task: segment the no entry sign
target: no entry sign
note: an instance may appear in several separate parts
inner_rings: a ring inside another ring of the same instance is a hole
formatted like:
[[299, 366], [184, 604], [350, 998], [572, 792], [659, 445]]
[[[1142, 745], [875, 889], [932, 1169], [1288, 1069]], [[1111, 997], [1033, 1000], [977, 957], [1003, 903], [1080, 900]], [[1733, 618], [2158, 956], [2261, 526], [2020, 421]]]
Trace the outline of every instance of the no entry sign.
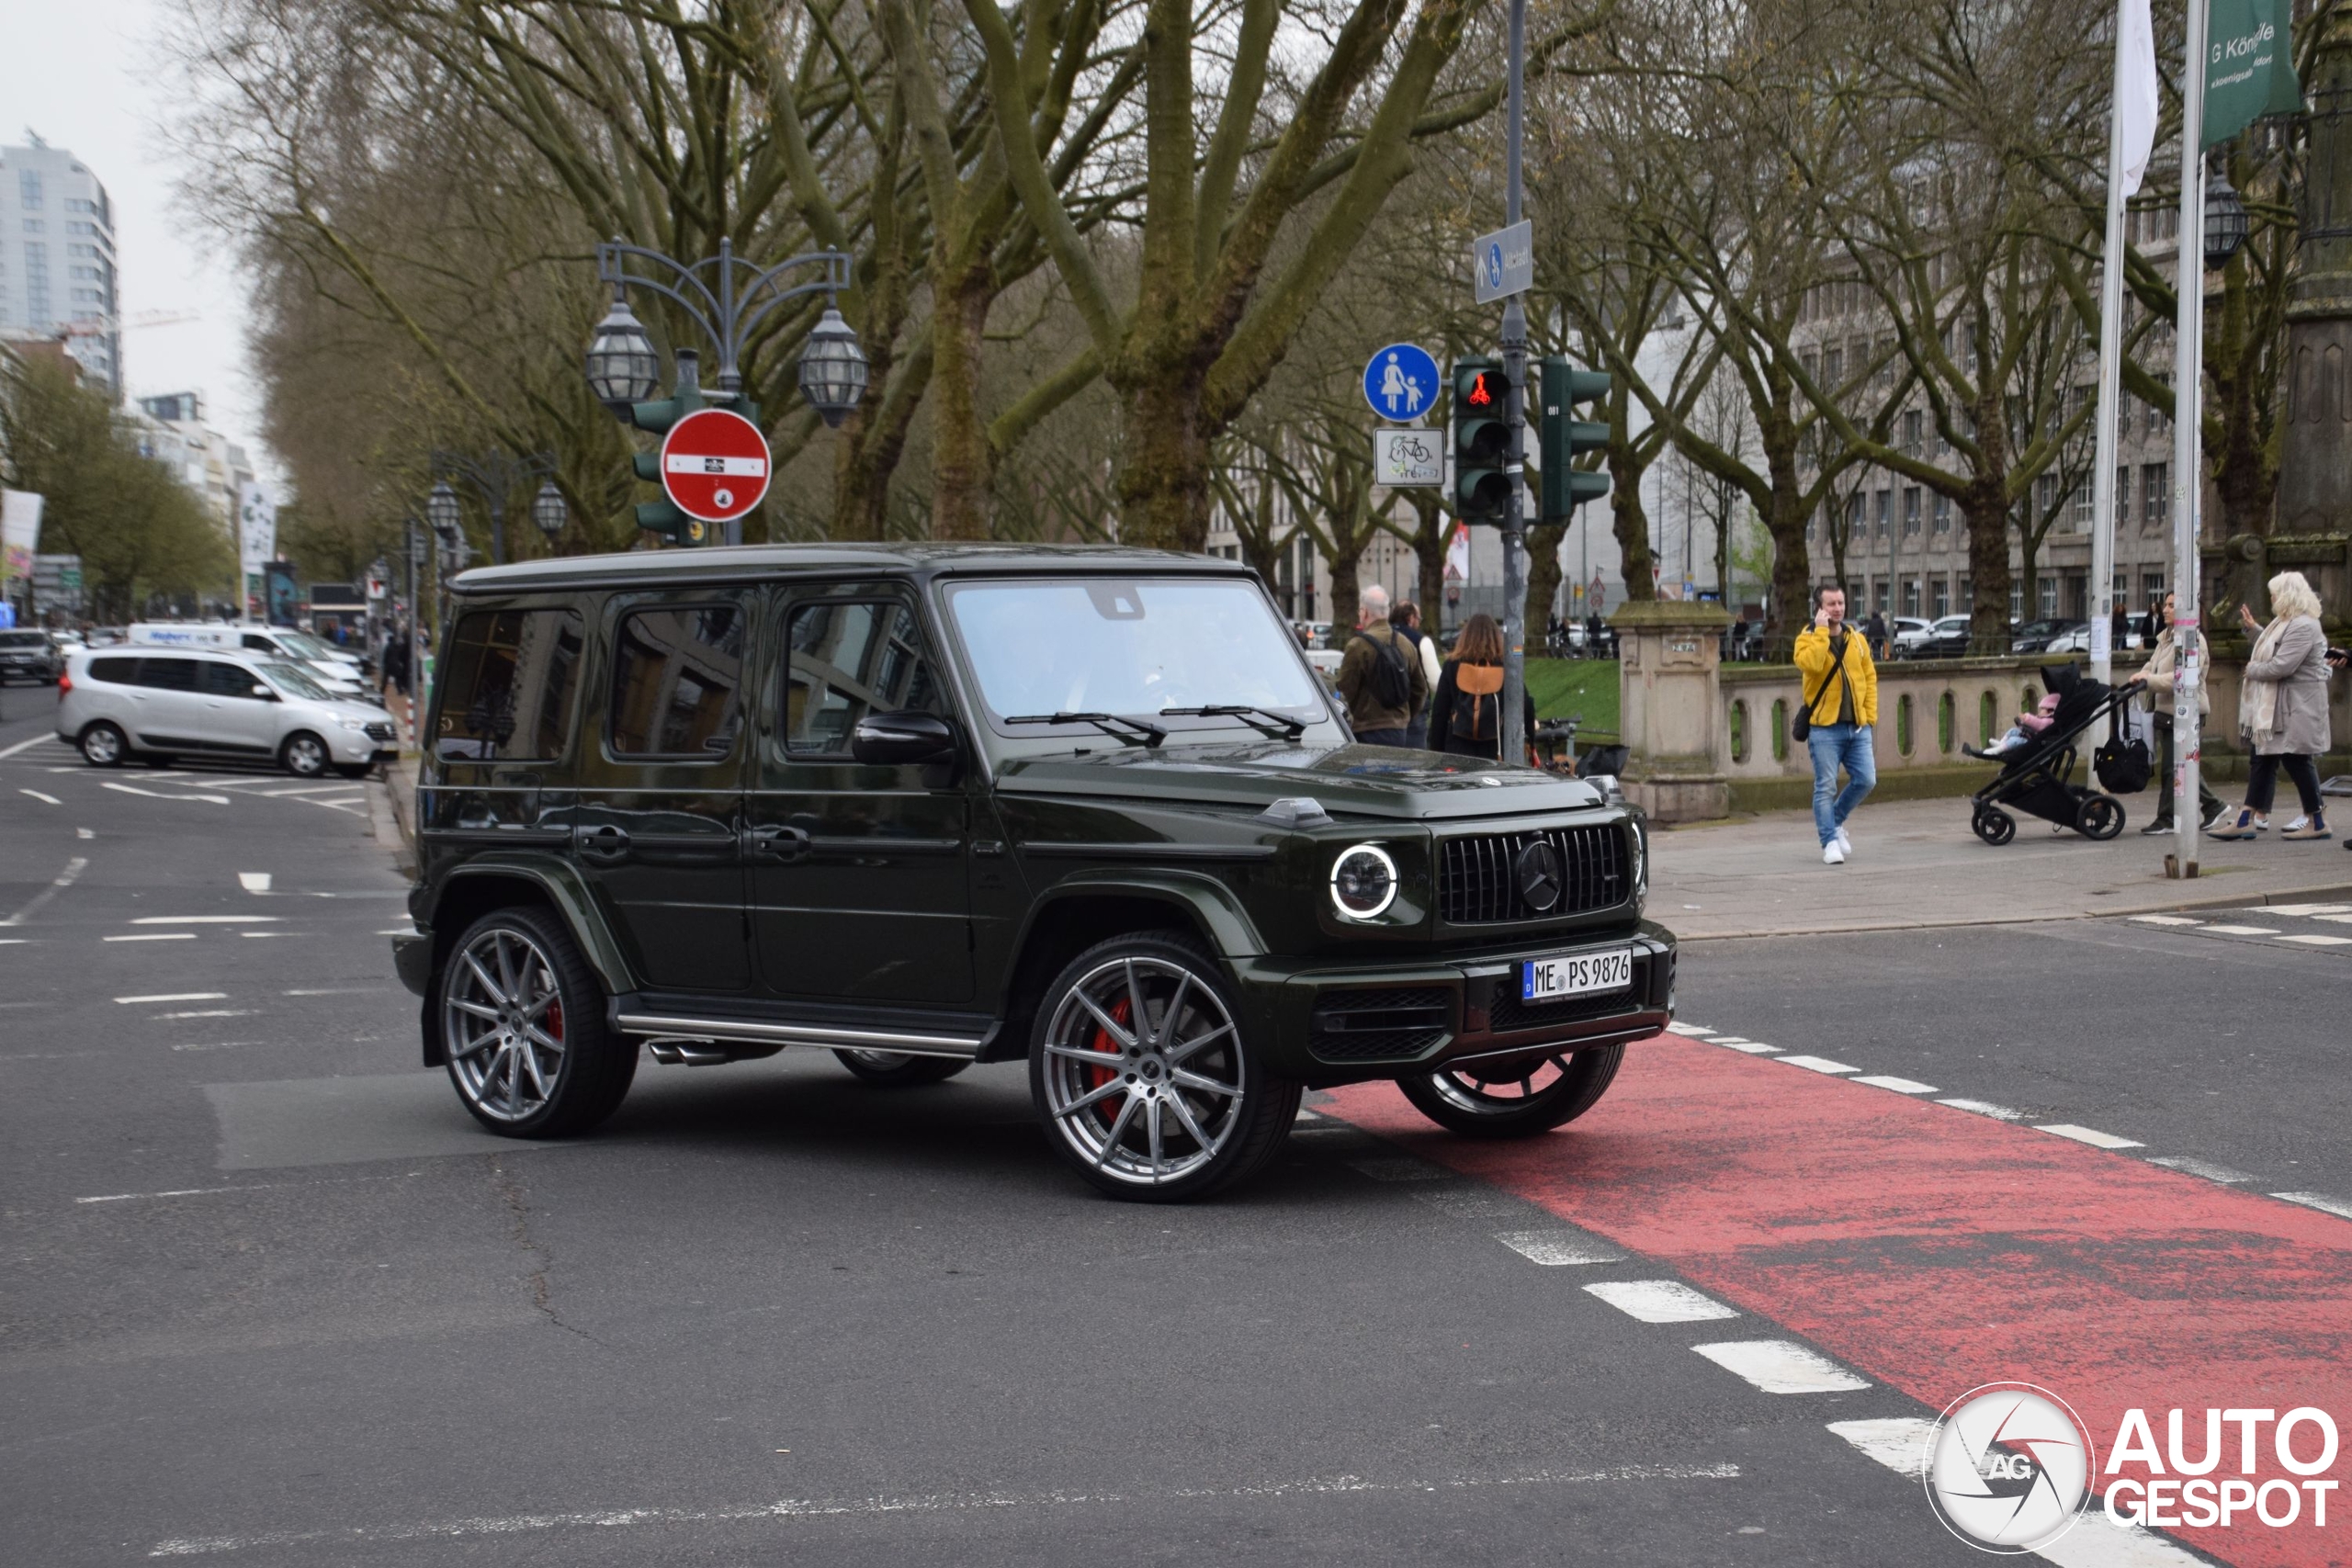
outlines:
[[668, 498], [687, 516], [708, 523], [725, 523], [745, 516], [762, 499], [769, 484], [771, 459], [769, 446], [756, 424], [729, 410], [709, 409], [691, 413], [671, 427], [661, 448], [662, 479]]

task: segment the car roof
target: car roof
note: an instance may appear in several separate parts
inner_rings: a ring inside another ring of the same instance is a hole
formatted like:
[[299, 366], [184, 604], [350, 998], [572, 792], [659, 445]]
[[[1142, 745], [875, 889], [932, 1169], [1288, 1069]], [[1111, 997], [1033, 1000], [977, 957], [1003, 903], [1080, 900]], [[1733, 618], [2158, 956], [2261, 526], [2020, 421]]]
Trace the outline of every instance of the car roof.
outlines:
[[451, 590], [465, 595], [581, 586], [654, 586], [854, 571], [918, 577], [1028, 575], [1041, 573], [1103, 574], [1172, 573], [1255, 577], [1244, 563], [1172, 551], [1109, 546], [899, 541], [895, 542], [756, 545], [634, 551], [544, 559], [470, 570], [451, 580]]

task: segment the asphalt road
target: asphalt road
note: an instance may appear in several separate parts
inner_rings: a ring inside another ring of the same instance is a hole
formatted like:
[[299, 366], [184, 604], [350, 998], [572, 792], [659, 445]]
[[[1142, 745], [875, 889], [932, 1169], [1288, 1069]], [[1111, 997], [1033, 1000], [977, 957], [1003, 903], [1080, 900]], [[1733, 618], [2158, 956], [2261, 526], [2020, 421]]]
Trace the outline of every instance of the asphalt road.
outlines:
[[[1396, 1124], [1385, 1089], [1323, 1098], [1266, 1180], [1213, 1204], [1163, 1209], [1103, 1201], [1057, 1168], [1031, 1120], [1023, 1069], [990, 1066], [922, 1091], [872, 1091], [815, 1053], [711, 1070], [643, 1066], [628, 1103], [599, 1136], [554, 1146], [481, 1134], [416, 1055], [414, 1001], [392, 979], [384, 932], [402, 922], [401, 883], [372, 830], [367, 790], [245, 771], [91, 771], [40, 737], [50, 700], [0, 702], [0, 1273], [1, 1530], [10, 1560], [59, 1565], [193, 1557], [227, 1563], [1716, 1563], [1879, 1565], [1978, 1561], [1929, 1515], [1917, 1480], [1865, 1456], [1846, 1423], [1917, 1421], [1967, 1384], [1939, 1390], [1849, 1334], [1838, 1294], [1714, 1269], [1686, 1226], [1750, 1201], [1668, 1190], [1730, 1157], [1668, 1104], [1694, 1081], [1730, 1095], [1714, 1122], [1769, 1141], [1776, 1112], [1836, 1130], [1907, 1117], [1901, 1136], [1971, 1138], [1974, 1157], [2087, 1180], [2188, 1155], [2249, 1181], [2154, 1173], [2352, 1236], [2352, 1223], [2263, 1195], [2293, 1188], [2352, 1197], [2345, 1126], [2345, 953], [2115, 923], [1697, 947], [1685, 958], [1682, 1007], [1694, 1022], [2021, 1113], [2012, 1122], [1685, 1041], [1640, 1053], [1588, 1122], [1465, 1172], [1476, 1150]], [[1559, 1186], [1595, 1150], [1654, 1172], [1645, 1202], [1615, 1209]], [[2091, 1520], [2053, 1560], [2091, 1567], [2195, 1560]], [[1845, 1386], [1767, 1393], [1720, 1347], [1760, 1343]], [[1680, 1285], [1712, 1315], [1650, 1323], [1629, 1311]], [[1754, 1193], [1838, 1223], [1854, 1194]], [[2045, 1117], [2141, 1144], [2111, 1152], [2036, 1131]]]

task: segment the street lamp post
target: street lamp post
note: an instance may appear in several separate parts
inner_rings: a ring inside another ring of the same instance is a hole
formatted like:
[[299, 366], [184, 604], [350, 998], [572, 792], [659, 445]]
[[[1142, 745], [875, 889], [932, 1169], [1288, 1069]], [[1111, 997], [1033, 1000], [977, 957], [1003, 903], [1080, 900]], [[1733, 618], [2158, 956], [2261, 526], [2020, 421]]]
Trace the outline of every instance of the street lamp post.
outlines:
[[504, 509], [507, 498], [527, 478], [553, 475], [556, 464], [551, 455], [544, 452], [519, 457], [495, 452], [480, 458], [454, 451], [435, 450], [431, 457], [432, 473], [441, 482], [435, 485], [430, 503], [436, 531], [446, 520], [454, 525], [458, 517], [456, 493], [447, 481], [454, 477], [469, 481], [481, 495], [489, 513], [492, 527], [491, 558], [493, 564], [505, 564]]
[[[717, 401], [758, 424], [759, 407], [744, 396], [741, 360], [762, 323], [775, 309], [796, 299], [824, 293], [828, 305], [811, 333], [798, 366], [798, 387], [829, 427], [838, 428], [862, 398], [869, 368], [855, 334], [837, 310], [837, 295], [851, 286], [854, 257], [838, 250], [808, 252], [763, 268], [733, 254], [730, 239], [721, 239], [718, 255], [690, 263], [615, 239], [597, 247], [598, 278], [613, 287], [613, 305], [595, 328], [583, 363], [586, 378], [598, 399], [624, 423], [655, 434], [665, 432], [685, 416]], [[699, 350], [676, 349], [673, 395], [655, 402], [662, 364], [652, 339], [628, 302], [630, 287], [650, 290], [667, 299], [694, 324], [717, 355], [716, 384], [707, 391], [698, 383]], [[639, 526], [697, 541], [701, 530], [666, 500], [639, 506]], [[658, 458], [639, 454], [634, 466], [639, 479], [659, 481]], [[787, 287], [785, 276], [812, 266], [821, 275]], [[727, 522], [727, 543], [741, 543], [741, 521]]]

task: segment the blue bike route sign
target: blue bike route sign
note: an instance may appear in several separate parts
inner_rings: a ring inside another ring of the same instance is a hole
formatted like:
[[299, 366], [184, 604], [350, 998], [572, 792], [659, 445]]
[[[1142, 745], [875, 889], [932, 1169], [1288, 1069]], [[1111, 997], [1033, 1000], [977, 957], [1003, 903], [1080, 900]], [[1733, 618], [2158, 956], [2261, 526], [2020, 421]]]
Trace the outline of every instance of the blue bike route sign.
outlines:
[[1399, 423], [1415, 422], [1436, 402], [1439, 388], [1439, 369], [1432, 355], [1409, 342], [1388, 344], [1374, 353], [1366, 367], [1362, 386], [1368, 403], [1378, 417]]

